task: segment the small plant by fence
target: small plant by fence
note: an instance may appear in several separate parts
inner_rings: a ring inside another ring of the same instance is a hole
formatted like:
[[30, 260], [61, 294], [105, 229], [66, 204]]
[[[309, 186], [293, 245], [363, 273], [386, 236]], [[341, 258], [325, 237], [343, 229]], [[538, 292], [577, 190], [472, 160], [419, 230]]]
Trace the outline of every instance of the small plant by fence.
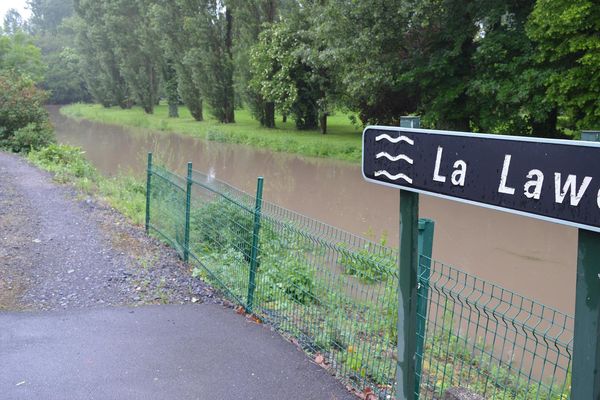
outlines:
[[[193, 265], [195, 274], [221, 290], [224, 295], [295, 341], [306, 351], [347, 384], [361, 391], [370, 388], [379, 399], [393, 398], [397, 363], [398, 330], [398, 256], [397, 251], [290, 211], [262, 199], [262, 178], [258, 180], [255, 197], [188, 167], [188, 177], [182, 177], [152, 163], [149, 154], [146, 227], [175, 247], [182, 257]], [[425, 255], [420, 255], [417, 309], [418, 314], [416, 392], [419, 399], [440, 399], [446, 389], [457, 386], [467, 388], [487, 399], [569, 399], [573, 327], [572, 317], [434, 260]]]

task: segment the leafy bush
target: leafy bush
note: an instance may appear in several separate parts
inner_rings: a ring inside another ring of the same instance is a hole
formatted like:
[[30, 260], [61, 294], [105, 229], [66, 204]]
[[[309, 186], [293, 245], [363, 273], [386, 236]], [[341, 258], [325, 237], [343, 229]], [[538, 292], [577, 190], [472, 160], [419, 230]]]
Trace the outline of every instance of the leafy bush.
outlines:
[[253, 214], [243, 208], [224, 198], [219, 198], [218, 200], [209, 202], [202, 207], [191, 209], [190, 225], [191, 231], [190, 236], [206, 245], [210, 250], [217, 251], [233, 248], [242, 253], [247, 260], [249, 260], [252, 243], [253, 225]]
[[292, 250], [282, 247], [275, 251], [273, 247], [262, 246], [261, 249], [262, 253], [259, 271], [259, 278], [262, 283], [260, 287], [260, 296], [265, 302], [281, 300], [282, 296], [301, 304], [308, 304], [315, 301], [314, 288], [314, 274], [312, 270], [305, 260], [303, 254], [296, 250]]
[[[0, 147], [7, 147], [9, 148], [13, 146], [13, 137], [18, 130], [26, 127], [31, 124], [38, 127], [39, 131], [48, 129], [48, 114], [43, 105], [47, 97], [46, 92], [37, 88], [32, 80], [23, 77], [15, 73], [7, 72], [0, 72]], [[31, 136], [32, 128], [28, 128], [28, 132], [22, 132], [20, 140], [26, 142], [25, 136]]]
[[345, 274], [357, 277], [364, 282], [371, 283], [387, 280], [388, 277], [393, 275], [396, 268], [396, 259], [385, 255], [379, 255], [375, 253], [376, 250], [371, 248], [372, 246], [368, 243], [365, 248], [357, 251], [348, 250], [346, 243], [339, 243], [340, 255], [338, 262], [342, 267]]
[[38, 150], [55, 142], [54, 132], [49, 123], [37, 124], [39, 123], [29, 123], [28, 125], [15, 131], [11, 140], [11, 146], [13, 151], [18, 152], [28, 152], [31, 150]]
[[61, 182], [65, 182], [69, 181], [73, 178], [82, 178], [95, 179], [98, 175], [96, 171], [90, 163], [83, 156], [84, 152], [80, 148], [66, 145], [50, 144], [50, 145], [37, 151], [31, 151], [28, 158], [35, 164], [51, 172], [55, 173], [55, 179]]

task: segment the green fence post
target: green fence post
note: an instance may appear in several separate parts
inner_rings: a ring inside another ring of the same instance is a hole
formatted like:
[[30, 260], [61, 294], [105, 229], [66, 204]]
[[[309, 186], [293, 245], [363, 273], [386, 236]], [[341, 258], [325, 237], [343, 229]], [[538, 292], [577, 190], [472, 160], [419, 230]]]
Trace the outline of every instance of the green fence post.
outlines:
[[255, 204], [253, 233], [250, 259], [249, 278], [246, 311], [248, 313], [252, 313], [254, 297], [256, 273], [258, 263], [259, 237], [262, 204], [263, 182], [263, 177], [259, 177], [257, 181], [256, 200]]
[[192, 163], [188, 161], [187, 169], [186, 192], [186, 198], [185, 221], [184, 244], [184, 261], [187, 262], [189, 261], [189, 249], [190, 227], [190, 215], [191, 201], [192, 179]]
[[417, 325], [415, 375], [415, 394], [417, 399], [419, 398], [425, 335], [425, 331], [427, 319], [428, 301], [428, 294], [434, 232], [434, 226], [435, 224], [433, 220], [420, 218], [418, 221], [418, 260], [417, 275], [419, 280], [417, 286], [417, 302], [416, 321]]
[[416, 339], [416, 310], [417, 288], [418, 242], [418, 206], [419, 198], [418, 194], [402, 190], [400, 190], [400, 237], [399, 260], [399, 291], [398, 298], [399, 302], [398, 315], [398, 338], [396, 382], [396, 397], [400, 400], [415, 400], [415, 361]]
[[152, 164], [152, 152], [149, 152], [147, 156], [147, 174], [146, 197], [146, 201], [145, 224], [145, 229], [147, 234], [149, 233], [150, 217], [150, 200], [151, 186]]
[[579, 229], [578, 234], [578, 252], [576, 290], [576, 301], [574, 326], [573, 361], [571, 399], [575, 400], [584, 399], [600, 399], [600, 266], [600, 233]]

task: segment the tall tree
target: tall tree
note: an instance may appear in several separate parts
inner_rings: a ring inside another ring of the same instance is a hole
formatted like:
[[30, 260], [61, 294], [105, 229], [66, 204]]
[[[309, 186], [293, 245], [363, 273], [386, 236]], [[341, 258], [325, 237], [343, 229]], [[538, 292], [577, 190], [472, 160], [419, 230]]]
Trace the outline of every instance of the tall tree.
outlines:
[[442, 129], [469, 131], [472, 112], [472, 106], [468, 92], [469, 83], [473, 73], [473, 57], [476, 51], [475, 38], [479, 30], [476, 20], [476, 3], [457, 0], [426, 0], [410, 4], [410, 9], [416, 11], [411, 17], [411, 25], [408, 30], [411, 34], [420, 36], [421, 46], [410, 54], [410, 71], [403, 75], [404, 79], [417, 82], [420, 95], [420, 107], [425, 124]]
[[[197, 0], [158, 0], [152, 8], [153, 21], [155, 31], [160, 33], [159, 38], [164, 57], [170, 62], [175, 71], [177, 82], [178, 93], [194, 119], [198, 121], [203, 121], [203, 98], [201, 90], [193, 78], [192, 68], [187, 61], [186, 55], [195, 47], [191, 37], [184, 28], [185, 24], [189, 24], [192, 17], [200, 6]], [[192, 64], [197, 60], [191, 58]]]
[[336, 86], [341, 93], [338, 101], [348, 109], [358, 112], [362, 123], [375, 123], [398, 124], [401, 116], [416, 111], [421, 97], [417, 81], [406, 77], [406, 72], [412, 70], [411, 57], [420, 53], [424, 43], [422, 34], [423, 24], [418, 21], [419, 15], [407, 0], [376, 0], [369, 2], [351, 2], [344, 0], [329, 0], [323, 8], [321, 13], [313, 12], [315, 22], [314, 27], [326, 44], [325, 53], [330, 72], [336, 77]]
[[9, 35], [13, 35], [18, 32], [24, 30], [25, 24], [22, 17], [16, 9], [12, 8], [5, 13], [3, 24], [3, 29], [5, 33]]
[[60, 26], [64, 19], [71, 17], [74, 12], [74, 0], [27, 0], [27, 4], [31, 12], [31, 16], [29, 19], [29, 28], [33, 34], [57, 34]]
[[158, 92], [161, 72], [160, 67], [162, 60], [162, 54], [158, 45], [158, 39], [154, 34], [149, 13], [152, 0], [106, 0], [107, 4], [103, 18], [107, 29], [106, 33], [114, 49], [118, 62], [120, 72], [136, 100], [147, 113], [153, 113], [154, 107], [158, 101]]
[[544, 78], [547, 74], [547, 68], [535, 62], [536, 53], [535, 44], [526, 36], [525, 25], [536, 0], [479, 0], [475, 17], [480, 30], [474, 41], [477, 49], [473, 56], [473, 70], [469, 85], [468, 94], [471, 99], [472, 119], [471, 125], [475, 130], [487, 132], [555, 137], [559, 136], [556, 127], [557, 110], [556, 103], [545, 98], [544, 93]]
[[227, 123], [235, 122], [234, 113], [235, 104], [233, 80], [234, 65], [233, 60], [233, 15], [230, 8], [220, 0], [194, 0], [195, 10], [184, 20], [184, 29], [193, 41], [193, 46], [185, 53], [184, 62], [191, 68], [193, 79], [200, 89], [210, 106], [210, 111], [220, 122]]
[[80, 55], [80, 67], [87, 86], [94, 100], [106, 107], [117, 105], [123, 108], [129, 108], [132, 104], [129, 94], [129, 88], [119, 68], [119, 62], [114, 47], [107, 34], [108, 29], [104, 19], [107, 3], [93, 0], [75, 0], [74, 6], [78, 17], [73, 22], [76, 33], [77, 50]]
[[0, 35], [0, 70], [17, 72], [19, 76], [24, 76], [36, 83], [42, 82], [47, 67], [43, 62], [40, 49], [34, 45], [32, 38], [22, 31], [17, 31], [11, 35]]
[[258, 42], [259, 34], [280, 19], [280, 0], [236, 0], [229, 3], [233, 5], [233, 11], [236, 22], [237, 32], [235, 48], [236, 79], [244, 102], [261, 125], [270, 128], [275, 128], [275, 103], [271, 101], [266, 101], [261, 94], [250, 85], [252, 74], [250, 66], [250, 49]]
[[600, 75], [599, 71], [600, 59], [600, 4], [593, 0], [538, 0], [531, 15], [528, 27], [529, 36], [536, 42], [539, 56], [539, 62], [549, 68], [545, 81], [547, 88], [545, 96], [547, 102], [555, 102], [570, 120], [570, 128], [588, 129], [600, 127]]
[[82, 72], [79, 67], [80, 57], [76, 50], [76, 40], [75, 25], [73, 20], [74, 8], [73, 0], [28, 0], [27, 4], [32, 14], [28, 21], [28, 29], [34, 36], [36, 45], [42, 49], [42, 60], [49, 67], [42, 85], [50, 94], [49, 103], [62, 104], [74, 102], [90, 101], [90, 96]]
[[318, 37], [310, 28], [310, 9], [304, 8], [291, 17], [274, 24], [259, 35], [259, 41], [252, 51], [251, 63], [253, 78], [251, 84], [266, 100], [274, 102], [283, 113], [292, 113], [298, 129], [313, 129], [321, 126], [322, 133], [326, 133], [326, 124], [329, 100], [333, 85], [331, 76], [327, 65], [324, 61], [323, 50]]

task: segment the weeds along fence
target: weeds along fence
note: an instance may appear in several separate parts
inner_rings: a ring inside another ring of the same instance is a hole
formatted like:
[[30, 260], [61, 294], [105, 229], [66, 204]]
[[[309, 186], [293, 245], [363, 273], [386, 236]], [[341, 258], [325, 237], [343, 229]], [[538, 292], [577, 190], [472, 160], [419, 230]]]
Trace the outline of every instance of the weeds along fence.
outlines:
[[[262, 178], [257, 182], [257, 194], [253, 196], [192, 169], [190, 163], [186, 177], [179, 176], [160, 166], [153, 165], [149, 154], [146, 228], [172, 245], [184, 259], [194, 266], [194, 274], [211, 283], [227, 297], [292, 339], [342, 381], [360, 391], [370, 389], [378, 399], [394, 398], [398, 340], [398, 294], [397, 251], [285, 209], [262, 199]], [[417, 359], [415, 392], [420, 399], [440, 399], [449, 387], [463, 387], [488, 399], [569, 399], [573, 328], [572, 317], [420, 254], [417, 308]]]

